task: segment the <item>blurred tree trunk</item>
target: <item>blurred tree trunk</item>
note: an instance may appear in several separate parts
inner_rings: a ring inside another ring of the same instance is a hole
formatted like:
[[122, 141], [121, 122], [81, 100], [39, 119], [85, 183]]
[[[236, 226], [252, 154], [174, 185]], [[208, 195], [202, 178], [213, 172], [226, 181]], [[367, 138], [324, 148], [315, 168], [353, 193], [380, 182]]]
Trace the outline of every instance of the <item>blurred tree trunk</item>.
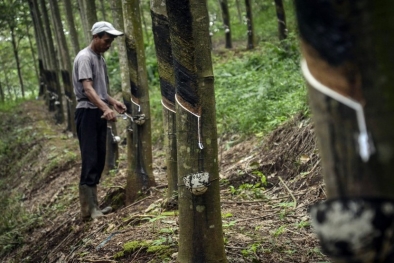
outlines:
[[286, 18], [282, 0], [275, 0], [276, 9], [278, 24], [279, 41], [286, 39], [287, 37], [287, 33]]
[[1, 71], [3, 72], [2, 76], [3, 74], [5, 81], [5, 86], [7, 87], [7, 91], [11, 101], [12, 99], [13, 101], [13, 95], [12, 95], [10, 83], [9, 84], [8, 72], [5, 67], [4, 64], [0, 63], [1, 67]]
[[[85, 41], [84, 47], [90, 44], [92, 38], [91, 31], [90, 31], [93, 25], [96, 21], [91, 24], [89, 22], [88, 18], [88, 12], [95, 12], [95, 9], [94, 11], [87, 8], [87, 2], [84, 0], [78, 0], [78, 4], [80, 15], [81, 22], [83, 30], [83, 34]], [[93, 17], [91, 16], [89, 16], [89, 17]]]
[[[129, 110], [131, 107], [131, 93], [129, 73], [126, 46], [125, 37], [120, 37], [116, 42], [118, 53], [120, 68], [121, 77], [122, 93], [124, 102]], [[122, 6], [122, 2], [117, 0], [111, 0], [110, 2], [111, 6], [113, 19], [113, 23], [114, 27], [123, 32], [124, 32], [124, 22]]]
[[[100, 8], [99, 7], [102, 17], [103, 18], [99, 20], [102, 20], [107, 21], [106, 9], [105, 5], [104, 0], [99, 0], [99, 4]], [[121, 2], [119, 0], [117, 1]], [[115, 28], [117, 28], [116, 26]]]
[[[131, 115], [131, 94], [129, 73], [128, 64], [127, 54], [126, 49], [125, 38], [121, 36], [116, 42], [118, 52], [120, 71], [121, 78], [122, 94], [123, 100], [127, 108], [127, 113]], [[124, 23], [122, 5], [121, 1], [117, 0], [111, 0], [110, 3], [112, 12], [113, 22], [114, 27], [123, 32], [124, 32]], [[128, 118], [127, 135], [127, 163], [129, 164], [133, 161], [134, 157], [134, 151], [132, 132], [132, 123]]]
[[[36, 75], [37, 80], [41, 79], [40, 78], [38, 69], [37, 65], [38, 63], [37, 59], [35, 55], [35, 51], [33, 47], [33, 45], [30, 34], [30, 30], [29, 26], [31, 26], [26, 21], [28, 21], [27, 16], [28, 18], [27, 12], [26, 14], [26, 9], [23, 9], [24, 19], [25, 20], [26, 35], [28, 40], [30, 51], [32, 55], [32, 57], [34, 68]], [[37, 44], [37, 52], [39, 52], [39, 44]], [[34, 27], [34, 23], [33, 26], [33, 28], [35, 31]], [[31, 21], [33, 21], [32, 19]], [[30, 24], [30, 21], [29, 22]]]
[[48, 68], [50, 64], [48, 60], [49, 60], [48, 55], [47, 53], [49, 48], [48, 49], [47, 42], [43, 40], [45, 39], [43, 26], [40, 17], [41, 17], [40, 10], [39, 11], [37, 0], [29, 0], [30, 11], [35, 31], [36, 41], [39, 53], [39, 59], [41, 59], [43, 63], [44, 68]]
[[394, 178], [392, 174], [394, 167], [394, 139], [392, 131], [394, 127], [394, 90], [392, 86], [394, 82], [394, 37], [388, 33], [394, 30], [394, 18], [392, 14], [394, 2], [386, 0], [377, 2], [369, 0], [353, 1], [319, 1], [295, 0], [303, 60], [302, 67], [308, 86], [315, 129], [319, 145], [328, 200], [313, 207], [311, 211], [312, 224], [319, 237], [323, 251], [335, 262], [393, 262], [392, 253], [393, 244], [392, 237], [394, 217]]
[[95, 2], [95, 0], [84, 0], [86, 15], [87, 24], [88, 28], [88, 35], [91, 36], [91, 32], [90, 30], [92, 27], [94, 23], [98, 22], [96, 5]]
[[[55, 116], [56, 120], [59, 124], [64, 122], [64, 111], [62, 105], [62, 92], [60, 84], [58, 78], [59, 67], [56, 58], [56, 54], [52, 35], [51, 28], [49, 20], [49, 16], [46, 5], [45, 0], [40, 0], [41, 13], [44, 18], [43, 22], [43, 26], [45, 33], [45, 41], [47, 42], [49, 54], [48, 53], [49, 58], [50, 68], [49, 66], [50, 74], [45, 75], [49, 77], [48, 86], [48, 90], [55, 94], [50, 94], [50, 100], [52, 99], [51, 103], [55, 103], [60, 106], [56, 107], [57, 112]], [[52, 110], [52, 104], [48, 110]]]
[[176, 137], [176, 124], [175, 101], [175, 80], [174, 73], [172, 52], [168, 19], [165, 2], [164, 0], [151, 0], [151, 6], [152, 28], [158, 64], [158, 70], [160, 78], [160, 83], [162, 99], [163, 111], [164, 142], [164, 146], [166, 150], [166, 163], [167, 167], [166, 171], [168, 184], [166, 206], [168, 208], [176, 208], [178, 196], [177, 193], [178, 189], [177, 184], [178, 179], [177, 172], [177, 160]]
[[245, 0], [246, 13], [247, 31], [247, 37], [248, 35], [247, 44], [247, 49], [254, 49], [255, 45], [254, 29], [253, 22], [253, 17], [252, 13], [251, 0]]
[[[75, 137], [76, 134], [76, 127], [74, 119], [74, 110], [76, 107], [76, 99], [72, 87], [71, 82], [72, 84], [71, 75], [72, 69], [70, 56], [65, 36], [58, 4], [57, 0], [49, 0], [50, 5], [51, 15], [54, 27], [54, 32], [56, 37], [58, 50], [59, 50], [61, 65], [62, 78], [64, 86], [64, 92], [66, 96], [67, 121], [67, 130], [72, 132]], [[64, 101], [60, 100], [60, 107], [64, 108], [63, 107], [63, 102]]]
[[0, 94], [1, 102], [4, 103], [5, 101], [5, 96], [4, 91], [0, 80]]
[[64, 5], [65, 9], [65, 15], [71, 42], [72, 47], [73, 51], [73, 56], [75, 57], [78, 53], [80, 51], [80, 47], [78, 37], [78, 33], [77, 33], [74, 21], [74, 14], [72, 8], [71, 0], [63, 0]]
[[238, 17], [240, 23], [242, 23], [242, 12], [241, 12], [239, 0], [236, 0], [236, 5]]
[[29, 0], [30, 13], [32, 18], [35, 35], [36, 43], [38, 50], [39, 77], [39, 87], [40, 87], [38, 96], [44, 96], [45, 98], [46, 90], [46, 85], [45, 72], [44, 74], [45, 69], [49, 63], [48, 64], [48, 59], [46, 57], [46, 53], [47, 51], [46, 46], [46, 42], [43, 41], [43, 30], [41, 21], [39, 18], [39, 12], [37, 6], [37, 1], [35, 0]]
[[13, 50], [14, 56], [16, 63], [17, 70], [20, 87], [23, 99], [25, 96], [25, 92], [23, 80], [22, 75], [20, 62], [18, 49], [16, 41], [15, 30], [15, 26], [10, 23], [9, 24], [9, 28], [11, 35], [11, 42]]
[[131, 111], [133, 116], [145, 114], [145, 121], [142, 125], [138, 125], [134, 121], [132, 126], [133, 130], [133, 138], [135, 159], [130, 164], [129, 173], [127, 177], [126, 196], [126, 203], [131, 203], [137, 199], [139, 192], [144, 193], [150, 187], [155, 185], [152, 166], [152, 154], [151, 131], [150, 115], [149, 92], [145, 60], [145, 50], [141, 23], [140, 6], [138, 0], [122, 0], [125, 30], [127, 55], [129, 66], [129, 72], [131, 91]]
[[43, 40], [47, 43], [46, 47], [48, 50], [48, 60], [49, 64], [47, 68], [50, 69], [56, 69], [58, 68], [56, 60], [56, 54], [53, 42], [53, 39], [51, 31], [49, 19], [49, 15], [47, 10], [45, 0], [40, 0], [40, 5], [39, 3], [40, 11], [40, 17], [44, 18], [43, 19], [42, 21], [43, 29]]
[[[140, 0], [140, 9], [142, 24], [142, 29], [144, 30], [146, 42], [147, 45], [150, 45], [150, 38], [148, 32], [148, 28], [146, 20], [144, 13], [144, 1], [142, 1]], [[149, 5], [150, 1], [147, 1], [147, 7], [149, 11], [148, 12], [150, 11], [150, 7]]]
[[230, 23], [230, 15], [228, 7], [228, 3], [227, 0], [219, 0], [222, 12], [222, 15], [225, 32], [225, 47], [228, 48], [232, 48], [231, 26]]
[[[168, 15], [175, 76], [176, 94], [176, 111], [177, 147], [179, 207], [179, 246], [177, 262], [183, 263], [190, 262], [196, 263], [217, 262], [227, 262], [224, 250], [224, 246], [220, 206], [217, 135], [215, 113], [214, 80], [212, 66], [209, 33], [209, 18], [206, 1], [192, 0], [166, 0]], [[197, 181], [208, 179], [200, 188]], [[194, 193], [188, 190], [187, 185]], [[207, 187], [206, 192], [202, 191]]]

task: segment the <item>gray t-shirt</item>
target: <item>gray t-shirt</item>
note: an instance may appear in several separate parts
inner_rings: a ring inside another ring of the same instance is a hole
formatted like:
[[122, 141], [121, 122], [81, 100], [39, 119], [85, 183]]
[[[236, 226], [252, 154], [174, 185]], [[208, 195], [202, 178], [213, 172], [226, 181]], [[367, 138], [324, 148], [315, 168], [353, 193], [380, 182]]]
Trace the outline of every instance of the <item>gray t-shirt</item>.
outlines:
[[87, 79], [91, 79], [93, 82], [93, 87], [96, 92], [101, 99], [106, 102], [108, 97], [107, 91], [109, 83], [108, 78], [106, 64], [104, 58], [91, 50], [90, 47], [87, 47], [78, 53], [74, 60], [73, 70], [72, 77], [73, 82], [74, 90], [78, 103], [76, 108], [97, 108], [94, 104], [90, 102], [85, 94], [82, 82], [82, 80]]

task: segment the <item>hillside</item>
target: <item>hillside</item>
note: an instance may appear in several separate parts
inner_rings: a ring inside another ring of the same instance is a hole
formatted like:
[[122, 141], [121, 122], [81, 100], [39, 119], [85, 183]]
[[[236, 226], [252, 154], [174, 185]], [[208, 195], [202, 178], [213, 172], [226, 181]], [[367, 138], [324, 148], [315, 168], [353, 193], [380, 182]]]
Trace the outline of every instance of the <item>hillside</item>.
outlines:
[[[64, 127], [55, 125], [51, 116], [46, 111], [42, 100], [26, 101], [17, 109], [10, 113], [0, 113], [0, 124], [1, 152], [0, 187], [2, 194], [0, 201], [2, 211], [0, 228], [1, 262], [176, 262], [178, 221], [176, 211], [163, 211], [161, 205], [166, 193], [164, 150], [158, 146], [154, 148], [154, 171], [157, 187], [149, 189], [149, 195], [126, 207], [122, 200], [125, 183], [125, 154], [122, 145], [119, 170], [104, 176], [99, 188], [99, 197], [102, 202], [110, 202], [117, 210], [98, 221], [82, 222], [79, 218], [78, 184], [80, 161], [77, 140], [64, 132]], [[254, 137], [245, 139], [234, 135], [230, 138], [219, 140], [222, 213], [226, 253], [229, 262], [328, 262], [327, 258], [320, 252], [318, 242], [309, 225], [308, 209], [309, 205], [325, 198], [318, 155], [316, 151], [312, 125], [306, 117], [298, 116], [264, 138]], [[266, 186], [262, 187], [262, 178], [267, 178]]]

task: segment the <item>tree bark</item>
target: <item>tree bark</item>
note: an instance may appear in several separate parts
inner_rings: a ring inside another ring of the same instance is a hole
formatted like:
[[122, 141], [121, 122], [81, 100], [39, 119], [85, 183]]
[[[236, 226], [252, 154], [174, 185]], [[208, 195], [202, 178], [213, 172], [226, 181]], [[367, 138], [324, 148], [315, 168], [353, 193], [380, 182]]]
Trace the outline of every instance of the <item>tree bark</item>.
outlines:
[[[39, 81], [40, 79], [39, 71], [37, 66], [38, 62], [36, 58], [35, 53], [29, 31], [29, 26], [27, 22], [26, 24], [26, 34], [28, 39], [30, 51], [31, 51], [34, 68], [36, 75], [37, 80]], [[24, 9], [24, 15], [25, 21], [29, 21], [27, 19], [28, 15], [26, 13], [26, 9]], [[39, 50], [40, 48], [37, 43], [37, 52], [41, 52]], [[33, 29], [35, 30], [34, 26], [34, 22], [33, 25]], [[33, 21], [33, 20], [34, 19], [30, 20]]]
[[231, 26], [230, 23], [230, 15], [228, 7], [228, 3], [227, 0], [219, 0], [222, 12], [222, 15], [225, 33], [225, 47], [228, 48], [232, 48]]
[[58, 68], [56, 60], [56, 54], [53, 42], [53, 39], [50, 25], [49, 16], [46, 5], [45, 0], [40, 0], [40, 13], [42, 18], [43, 16], [43, 33], [44, 39], [47, 43], [49, 64], [48, 69], [56, 69], [56, 72]]
[[242, 17], [241, 12], [240, 5], [239, 1], [241, 0], [236, 0], [236, 4], [238, 17], [240, 23], [242, 23]]
[[[67, 130], [71, 131], [74, 136], [76, 135], [76, 127], [74, 119], [74, 110], [76, 107], [76, 99], [72, 89], [71, 73], [72, 71], [71, 61], [66, 39], [65, 37], [59, 9], [57, 0], [49, 0], [50, 5], [51, 15], [54, 26], [54, 30], [56, 37], [57, 42], [58, 50], [60, 50], [61, 68], [61, 72], [64, 86], [64, 92], [66, 96], [67, 120]], [[63, 110], [63, 100], [60, 100], [60, 106]]]
[[59, 72], [59, 65], [57, 62], [55, 49], [51, 29], [51, 25], [49, 21], [49, 17], [46, 5], [45, 0], [41, 0], [41, 12], [44, 18], [45, 42], [46, 40], [48, 45], [49, 51], [49, 56], [51, 76], [50, 78], [51, 80], [48, 84], [52, 86], [50, 91], [56, 94], [56, 96], [51, 96], [52, 98], [56, 97], [54, 103], [60, 103], [60, 106], [55, 108], [57, 112], [55, 118], [59, 124], [64, 122], [64, 112], [62, 98], [62, 91], [61, 86], [59, 82], [58, 76]]
[[86, 17], [88, 28], [89, 32], [87, 32], [90, 37], [91, 34], [90, 29], [91, 29], [94, 23], [98, 22], [96, 5], [95, 2], [95, 0], [84, 0], [85, 5]]
[[83, 30], [83, 36], [85, 40], [85, 46], [89, 45], [91, 41], [91, 31], [90, 31], [93, 25], [88, 23], [87, 14], [88, 11], [86, 7], [85, 0], [78, 0], [78, 4], [80, 15], [81, 22]]
[[278, 24], [279, 41], [283, 40], [287, 38], [287, 31], [286, 20], [285, 11], [283, 5], [283, 1], [281, 0], [275, 0], [276, 9]]
[[43, 28], [42, 23], [40, 18], [40, 14], [37, 2], [37, 0], [29, 0], [30, 13], [32, 18], [36, 39], [36, 44], [38, 48], [39, 59], [39, 91], [38, 96], [45, 98], [47, 105], [49, 102], [47, 92], [47, 83], [45, 74], [45, 70], [49, 65], [48, 59], [46, 55], [48, 51], [46, 43], [43, 39], [44, 39], [43, 34]]
[[[388, 254], [392, 252], [393, 243], [385, 235], [393, 231], [394, 194], [393, 190], [394, 180], [392, 173], [394, 166], [394, 142], [392, 132], [394, 124], [394, 91], [391, 85], [394, 81], [393, 64], [394, 53], [392, 49], [394, 42], [394, 38], [386, 33], [393, 31], [394, 19], [391, 11], [394, 7], [393, 1], [381, 1], [377, 2], [368, 0], [355, 1], [318, 1], [296, 0], [295, 3], [301, 41], [301, 48], [304, 59], [302, 66], [308, 86], [316, 134], [318, 139], [328, 200], [312, 208], [312, 223], [319, 237], [324, 252], [336, 262], [388, 262]], [[363, 225], [359, 229], [356, 225]]]
[[[129, 73], [125, 37], [116, 40], [116, 42], [118, 53], [120, 67], [121, 77], [121, 82], [124, 101], [130, 104], [131, 93]], [[124, 33], [124, 21], [123, 14], [122, 5], [121, 1], [115, 0], [110, 1], [111, 6], [113, 19], [113, 23], [114, 27], [118, 29]]]
[[254, 49], [255, 45], [254, 29], [253, 22], [253, 17], [252, 13], [251, 0], [245, 0], [246, 13], [247, 31], [247, 49]]
[[[179, 245], [177, 262], [183, 263], [190, 262], [198, 263], [209, 262], [227, 262], [224, 251], [223, 237], [220, 206], [217, 135], [215, 113], [214, 80], [212, 66], [209, 33], [209, 17], [205, 1], [191, 0], [166, 0], [169, 22], [173, 60], [175, 71], [176, 99], [177, 157], [178, 165], [179, 223]], [[192, 178], [208, 177], [209, 184], [203, 184], [208, 188], [203, 192], [204, 187], [196, 189], [198, 182], [192, 182]], [[188, 190], [186, 186], [187, 184], [195, 194]]]
[[166, 150], [166, 159], [167, 169], [166, 171], [168, 183], [166, 206], [170, 208], [176, 207], [178, 197], [177, 193], [178, 189], [177, 184], [178, 180], [177, 171], [177, 160], [176, 137], [176, 124], [175, 101], [175, 81], [171, 43], [167, 12], [165, 2], [165, 0], [151, 0], [151, 6], [152, 28], [153, 33], [159, 72], [161, 93], [162, 97], [163, 112], [164, 142], [164, 146]]
[[6, 70], [6, 69], [2, 63], [1, 65], [0, 63], [1, 67], [5, 81], [5, 85], [7, 88], [7, 90], [9, 97], [10, 100], [13, 100], [13, 96], [11, 90], [11, 86], [9, 82], [8, 73]]
[[74, 16], [71, 3], [71, 0], [63, 0], [64, 5], [65, 9], [66, 22], [67, 22], [69, 32], [70, 36], [71, 43], [73, 50], [73, 56], [76, 56], [80, 50], [80, 47], [78, 37], [78, 33], [77, 33], [74, 21]]
[[1, 85], [1, 80], [0, 83], [0, 98], [2, 103], [6, 102], [5, 101], [5, 96], [2, 84]]
[[133, 161], [130, 165], [129, 173], [127, 177], [126, 196], [126, 203], [130, 203], [134, 201], [138, 198], [138, 192], [144, 193], [150, 187], [155, 185], [155, 181], [153, 176], [152, 161], [151, 127], [150, 118], [149, 92], [145, 60], [145, 52], [141, 22], [139, 0], [122, 0], [125, 30], [127, 55], [129, 63], [129, 72], [131, 92], [131, 112], [133, 116], [145, 114], [145, 121], [141, 126], [133, 122], [133, 135], [134, 151], [135, 157]]
[[15, 27], [10, 24], [9, 23], [9, 27], [11, 34], [11, 42], [12, 46], [17, 69], [18, 77], [20, 85], [21, 92], [23, 99], [25, 96], [25, 91], [24, 86], [21, 69], [20, 63], [19, 54], [16, 42], [15, 35]]
[[[118, 53], [121, 78], [122, 94], [123, 100], [127, 108], [127, 113], [131, 115], [131, 94], [129, 73], [128, 64], [127, 54], [126, 49], [125, 39], [126, 38], [122, 37], [116, 41]], [[124, 32], [124, 23], [122, 5], [121, 1], [115, 0], [111, 0], [110, 3], [112, 12], [113, 22], [114, 27], [123, 32]], [[128, 119], [129, 123], [126, 131], [127, 135], [127, 160], [129, 165], [134, 159], [134, 149], [132, 133], [132, 122]]]
[[[44, 35], [44, 31], [41, 19], [40, 20], [41, 15], [38, 6], [37, 0], [30, 0], [29, 2], [31, 15], [35, 30], [36, 38], [36, 42], [40, 52], [39, 53], [39, 57], [42, 61], [43, 65], [44, 68], [48, 68], [50, 64], [48, 60], [49, 60], [48, 55], [47, 56], [48, 49], [46, 41], [44, 41], [45, 37]], [[41, 74], [40, 72], [41, 76], [42, 78], [42, 72]]]
[[102, 15], [102, 20], [107, 21], [107, 18], [105, 10], [106, 8], [104, 2], [104, 0], [99, 0], [100, 6], [100, 11]]

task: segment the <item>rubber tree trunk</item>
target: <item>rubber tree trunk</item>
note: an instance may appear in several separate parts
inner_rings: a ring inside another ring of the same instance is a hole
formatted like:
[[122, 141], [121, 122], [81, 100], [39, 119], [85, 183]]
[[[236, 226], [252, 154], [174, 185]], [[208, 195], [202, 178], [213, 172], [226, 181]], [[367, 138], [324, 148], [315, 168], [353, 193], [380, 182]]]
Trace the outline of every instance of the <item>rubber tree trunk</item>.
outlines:
[[[130, 82], [128, 64], [127, 54], [126, 47], [126, 38], [122, 37], [116, 41], [118, 53], [120, 69], [121, 77], [122, 93], [124, 102], [130, 105], [131, 103], [131, 95]], [[118, 29], [124, 33], [124, 21], [123, 14], [122, 5], [121, 1], [117, 0], [111, 0], [110, 2], [112, 13], [113, 19], [113, 23], [114, 27]], [[131, 108], [131, 105], [126, 108]]]
[[7, 88], [7, 92], [9, 96], [9, 99], [12, 100], [13, 100], [13, 96], [11, 91], [11, 87], [8, 76], [8, 72], [5, 67], [4, 64], [0, 64], [2, 73], [2, 76], [4, 76], [5, 84], [5, 85]]
[[90, 31], [93, 25], [97, 20], [96, 8], [94, 0], [78, 0], [78, 4], [80, 12], [80, 16], [83, 30], [83, 34], [86, 42], [85, 44], [88, 45], [90, 44], [92, 37], [91, 31]]
[[[34, 72], [35, 70], [37, 80], [39, 81], [40, 77], [39, 75], [39, 71], [37, 65], [38, 65], [38, 61], [36, 57], [34, 48], [33, 47], [32, 38], [29, 31], [30, 31], [31, 23], [34, 20], [28, 20], [28, 16], [25, 8], [23, 11], [25, 21], [28, 21], [28, 23], [25, 23], [26, 33], [25, 31], [28, 41], [30, 50], [32, 57], [34, 68]], [[38, 44], [37, 45], [37, 53], [39, 53], [40, 52]], [[33, 28], [35, 32], [34, 24], [33, 22]]]
[[[57, 45], [59, 52], [61, 64], [61, 72], [64, 89], [64, 93], [66, 97], [66, 101], [67, 119], [67, 130], [71, 132], [76, 137], [76, 127], [74, 119], [74, 113], [76, 106], [76, 100], [71, 83], [71, 74], [72, 69], [70, 55], [65, 36], [62, 22], [58, 4], [57, 0], [49, 0], [50, 5], [51, 15], [54, 27], [54, 31], [56, 38]], [[61, 100], [60, 105], [63, 109], [63, 101]]]
[[144, 8], [144, 1], [140, 1], [140, 12], [141, 16], [142, 28], [145, 34], [146, 43], [149, 47], [150, 43], [150, 37], [148, 33], [148, 25], [144, 14], [145, 12], [145, 10], [143, 9], [147, 8], [149, 13], [150, 9], [150, 1], [147, 1], [147, 3]]
[[241, 0], [236, 0], [237, 15], [238, 17], [239, 22], [242, 23], [242, 14], [239, 1]]
[[35, 36], [36, 44], [38, 51], [38, 59], [39, 81], [39, 90], [38, 95], [39, 97], [43, 97], [46, 93], [46, 81], [44, 72], [46, 63], [45, 56], [46, 51], [44, 51], [45, 47], [45, 43], [42, 40], [42, 26], [39, 17], [37, 13], [38, 11], [37, 4], [36, 0], [29, 0], [28, 2], [30, 10], [31, 19], [32, 19]]
[[40, 0], [40, 5], [39, 3], [40, 11], [40, 18], [41, 16], [43, 18], [42, 22], [43, 26], [43, 35], [46, 42], [47, 40], [48, 55], [47, 53], [49, 62], [48, 69], [56, 69], [57, 71], [56, 54], [55, 49], [54, 47], [52, 34], [50, 24], [48, 11], [46, 5], [45, 0]]
[[126, 197], [126, 203], [132, 203], [139, 197], [139, 193], [145, 193], [150, 187], [155, 185], [155, 181], [153, 176], [152, 161], [151, 127], [150, 118], [149, 92], [145, 60], [145, 51], [141, 21], [139, 0], [122, 0], [125, 31], [127, 56], [128, 60], [131, 92], [131, 114], [134, 116], [145, 116], [145, 122], [140, 125], [133, 121], [132, 128], [133, 132], [134, 158], [129, 168], [129, 172], [127, 176]]
[[[127, 113], [131, 115], [131, 94], [129, 72], [125, 40], [124, 36], [116, 41], [118, 53], [120, 69], [121, 78], [122, 94], [123, 100], [127, 108]], [[124, 23], [122, 5], [121, 1], [117, 0], [111, 0], [110, 3], [112, 12], [113, 22], [114, 27], [123, 32], [124, 32]], [[132, 122], [128, 119], [128, 125], [126, 129], [127, 143], [127, 161], [130, 169], [130, 165], [134, 159], [134, 149], [132, 133]]]
[[230, 23], [230, 15], [228, 5], [228, 1], [226, 0], [219, 0], [222, 12], [222, 15], [225, 33], [225, 47], [230, 49], [231, 48], [232, 48], [231, 26]]
[[394, 82], [394, 37], [388, 33], [394, 29], [394, 18], [392, 14], [394, 2], [387, 0], [380, 1], [366, 0], [325, 1], [295, 0], [303, 58], [302, 67], [308, 86], [316, 135], [318, 139], [328, 200], [311, 208], [312, 223], [321, 243], [323, 250], [335, 262], [394, 262], [392, 258], [394, 218], [394, 178], [392, 174], [394, 167], [394, 139], [392, 131], [394, 127], [394, 90], [392, 86]]
[[50, 70], [51, 72], [51, 90], [52, 94], [49, 94], [51, 101], [50, 103], [53, 103], [54, 107], [52, 108], [56, 111], [54, 117], [57, 124], [63, 123], [65, 119], [64, 115], [63, 102], [63, 94], [61, 86], [59, 80], [58, 75], [60, 72], [56, 54], [55, 50], [55, 46], [53, 38], [51, 29], [51, 25], [47, 8], [45, 1], [41, 0], [41, 11], [43, 15], [44, 19], [44, 26], [46, 41], [48, 41], [49, 52], [49, 59], [51, 66]]
[[11, 42], [13, 50], [14, 56], [16, 63], [17, 71], [20, 87], [21, 92], [23, 99], [25, 96], [25, 90], [22, 75], [21, 68], [21, 64], [19, 56], [19, 52], [17, 46], [17, 42], [15, 34], [15, 28], [13, 25], [9, 24], [9, 29], [11, 33]]
[[178, 192], [177, 159], [176, 134], [175, 92], [175, 81], [171, 43], [167, 12], [165, 2], [164, 0], [151, 0], [151, 6], [152, 28], [158, 64], [158, 70], [160, 78], [160, 82], [163, 110], [164, 144], [166, 152], [166, 161], [167, 169], [166, 171], [168, 184], [166, 206], [168, 208], [173, 208], [177, 207]]
[[[38, 5], [37, 0], [29, 0], [30, 13], [31, 15], [35, 31], [36, 42], [38, 47], [39, 53], [39, 59], [41, 59], [43, 64], [43, 66], [46, 70], [48, 68], [50, 64], [48, 60], [49, 59], [47, 53], [48, 51], [47, 42], [43, 40], [45, 39], [43, 26], [42, 23], [40, 12]], [[42, 74], [40, 72], [41, 76], [42, 78]]]
[[287, 32], [286, 19], [285, 12], [282, 0], [275, 0], [276, 11], [278, 23], [278, 29], [279, 39], [280, 41], [286, 39], [287, 37]]
[[104, 1], [105, 0], [99, 0], [99, 4], [101, 16], [101, 20], [107, 21], [106, 8]]
[[90, 30], [92, 27], [94, 23], [98, 22], [96, 5], [95, 2], [95, 0], [84, 0], [86, 14], [86, 18], [89, 31], [90, 34], [89, 34], [91, 37], [91, 33]]
[[64, 10], [67, 24], [69, 33], [70, 35], [71, 44], [73, 52], [73, 56], [75, 57], [78, 53], [80, 50], [80, 46], [78, 36], [78, 34], [76, 30], [74, 19], [74, 14], [72, 9], [71, 0], [63, 0], [64, 6]]
[[212, 66], [209, 33], [209, 19], [206, 1], [192, 0], [166, 0], [170, 30], [171, 42], [175, 72], [176, 98], [177, 157], [178, 167], [179, 219], [179, 249], [177, 262], [183, 263], [190, 262], [196, 263], [217, 262], [227, 262], [225, 254], [221, 219], [218, 162], [217, 132], [216, 128], [215, 109], [214, 80]]
[[1, 83], [0, 81], [0, 99], [3, 104], [5, 101], [5, 96], [2, 84]]
[[247, 49], [254, 49], [255, 45], [254, 28], [253, 23], [252, 4], [251, 0], [245, 0], [246, 15], [247, 31]]
[[42, 64], [39, 64], [40, 70], [40, 91], [39, 95], [45, 100], [45, 104], [49, 107], [49, 92], [48, 88], [49, 84], [47, 77], [46, 71], [50, 69], [51, 66], [49, 52], [49, 45], [46, 40], [43, 22], [41, 18], [42, 17], [40, 8], [37, 0], [30, 0], [29, 3], [33, 20], [37, 33], [38, 38], [36, 38], [37, 43], [40, 48], [41, 52], [42, 58], [41, 57]]

